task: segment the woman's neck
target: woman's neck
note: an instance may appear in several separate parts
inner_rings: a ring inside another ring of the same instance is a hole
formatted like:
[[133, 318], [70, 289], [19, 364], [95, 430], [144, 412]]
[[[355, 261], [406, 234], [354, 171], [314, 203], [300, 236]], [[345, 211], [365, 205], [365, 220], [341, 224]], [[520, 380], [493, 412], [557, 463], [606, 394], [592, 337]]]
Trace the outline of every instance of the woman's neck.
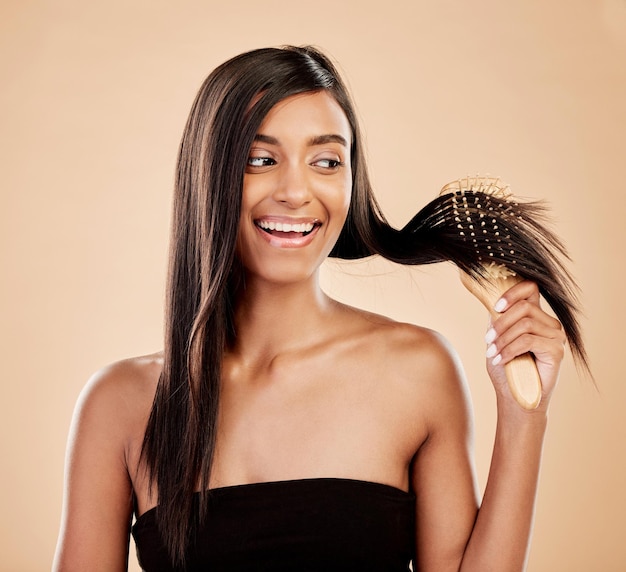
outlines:
[[263, 356], [272, 358], [286, 351], [294, 350], [316, 342], [327, 326], [329, 317], [337, 303], [323, 294], [316, 275], [304, 281], [286, 284], [278, 284], [247, 277], [244, 290], [240, 292], [235, 313], [236, 338], [232, 348], [233, 353], [246, 361], [256, 361]]

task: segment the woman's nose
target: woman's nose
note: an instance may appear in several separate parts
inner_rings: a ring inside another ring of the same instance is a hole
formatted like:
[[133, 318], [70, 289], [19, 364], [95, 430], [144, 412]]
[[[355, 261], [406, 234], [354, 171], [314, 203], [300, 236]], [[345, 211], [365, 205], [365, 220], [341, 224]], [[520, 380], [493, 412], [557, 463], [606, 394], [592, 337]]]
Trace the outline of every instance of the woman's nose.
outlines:
[[285, 168], [283, 175], [279, 180], [276, 188], [273, 194], [273, 198], [291, 208], [296, 209], [309, 203], [312, 199], [312, 195], [310, 187], [310, 182], [308, 179], [305, 167], [297, 165], [292, 165]]

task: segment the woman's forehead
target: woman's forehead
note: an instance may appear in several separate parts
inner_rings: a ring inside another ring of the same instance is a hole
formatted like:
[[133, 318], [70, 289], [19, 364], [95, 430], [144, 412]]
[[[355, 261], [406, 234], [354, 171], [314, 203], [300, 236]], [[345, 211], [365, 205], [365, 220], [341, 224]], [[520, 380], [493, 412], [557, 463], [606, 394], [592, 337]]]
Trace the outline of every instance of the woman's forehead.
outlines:
[[333, 141], [339, 143], [350, 145], [353, 137], [351, 125], [344, 111], [335, 98], [326, 90], [312, 92], [307, 92], [289, 96], [275, 104], [263, 119], [257, 133], [266, 136], [280, 139], [279, 134], [287, 135], [299, 133], [301, 134], [308, 133], [310, 137], [324, 137], [327, 142]]

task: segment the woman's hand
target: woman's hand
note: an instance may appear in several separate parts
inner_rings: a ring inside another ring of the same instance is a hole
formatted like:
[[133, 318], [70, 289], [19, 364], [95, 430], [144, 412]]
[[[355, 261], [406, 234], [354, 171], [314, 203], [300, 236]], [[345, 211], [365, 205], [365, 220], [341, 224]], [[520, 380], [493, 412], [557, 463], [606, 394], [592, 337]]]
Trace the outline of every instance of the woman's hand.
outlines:
[[503, 366], [514, 358], [527, 352], [531, 352], [535, 359], [542, 386], [542, 403], [548, 404], [550, 396], [556, 385], [563, 356], [566, 337], [560, 322], [542, 310], [540, 306], [540, 295], [537, 285], [530, 281], [522, 281], [506, 291], [494, 308], [501, 314], [491, 323], [486, 335], [487, 347], [487, 368], [499, 397], [507, 396], [512, 399], [511, 393], [508, 387]]

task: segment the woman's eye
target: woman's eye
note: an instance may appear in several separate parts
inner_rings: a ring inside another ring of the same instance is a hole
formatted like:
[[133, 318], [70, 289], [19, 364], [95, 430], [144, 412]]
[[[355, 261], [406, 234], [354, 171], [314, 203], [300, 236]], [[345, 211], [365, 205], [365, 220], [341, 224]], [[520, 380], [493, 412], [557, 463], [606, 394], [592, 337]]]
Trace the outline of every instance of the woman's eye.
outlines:
[[248, 166], [251, 167], [258, 168], [270, 166], [276, 164], [275, 160], [269, 157], [249, 157], [247, 163]]
[[324, 169], [335, 170], [340, 167], [344, 165], [344, 163], [337, 159], [331, 159], [325, 158], [327, 159], [320, 159], [314, 162], [314, 165], [320, 167]]

